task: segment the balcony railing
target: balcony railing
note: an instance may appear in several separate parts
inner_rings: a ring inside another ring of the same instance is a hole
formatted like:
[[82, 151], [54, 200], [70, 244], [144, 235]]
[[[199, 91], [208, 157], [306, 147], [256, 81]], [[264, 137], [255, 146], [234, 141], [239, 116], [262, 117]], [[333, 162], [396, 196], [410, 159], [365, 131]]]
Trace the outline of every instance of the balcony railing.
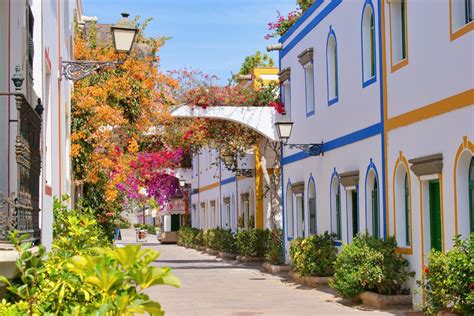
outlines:
[[41, 118], [22, 93], [17, 92], [9, 94], [15, 97], [17, 112], [17, 125], [15, 149], [17, 176], [17, 192], [6, 199], [0, 198], [0, 240], [7, 241], [9, 232], [16, 230], [29, 236], [28, 240], [36, 242], [40, 240], [39, 217], [39, 191], [41, 164], [40, 144], [41, 126]]

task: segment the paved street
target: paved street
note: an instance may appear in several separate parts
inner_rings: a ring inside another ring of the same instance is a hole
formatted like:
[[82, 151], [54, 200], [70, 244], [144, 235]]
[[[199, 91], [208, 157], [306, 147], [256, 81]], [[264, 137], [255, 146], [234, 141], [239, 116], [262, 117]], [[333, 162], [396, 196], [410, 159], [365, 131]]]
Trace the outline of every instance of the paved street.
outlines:
[[350, 314], [367, 315], [392, 315], [396, 313], [389, 313], [360, 308], [352, 308], [333, 302], [325, 301], [333, 299], [329, 289], [325, 292], [294, 284], [283, 278], [260, 272], [260, 266], [248, 266], [226, 262], [212, 256], [174, 245], [148, 245], [162, 253], [157, 264], [161, 266], [169, 266], [174, 269], [174, 273], [182, 281], [182, 287], [178, 289], [164, 286], [158, 286], [148, 291], [151, 297], [163, 305], [167, 315], [236, 315], [240, 316], [255, 315], [346, 315]]

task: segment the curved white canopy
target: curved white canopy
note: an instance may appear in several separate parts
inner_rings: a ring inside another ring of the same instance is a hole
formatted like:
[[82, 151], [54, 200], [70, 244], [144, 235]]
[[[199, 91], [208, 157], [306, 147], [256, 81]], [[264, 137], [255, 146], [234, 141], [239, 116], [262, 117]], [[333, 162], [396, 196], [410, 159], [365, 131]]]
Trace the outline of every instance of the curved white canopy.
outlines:
[[276, 111], [273, 107], [260, 107], [214, 106], [210, 106], [205, 109], [198, 106], [181, 105], [171, 109], [171, 115], [175, 117], [190, 118], [206, 118], [226, 120], [239, 123], [252, 129], [273, 141], [279, 141], [274, 124], [280, 115]]

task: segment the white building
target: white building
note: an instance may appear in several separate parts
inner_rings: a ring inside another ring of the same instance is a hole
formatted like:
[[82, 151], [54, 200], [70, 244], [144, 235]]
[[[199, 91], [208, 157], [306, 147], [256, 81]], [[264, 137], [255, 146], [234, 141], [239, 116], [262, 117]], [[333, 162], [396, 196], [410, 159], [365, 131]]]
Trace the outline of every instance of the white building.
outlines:
[[[239, 225], [239, 217], [243, 227], [248, 228], [252, 217], [255, 225], [256, 211], [255, 178], [254, 174], [248, 177], [242, 175], [238, 175], [227, 169], [222, 161], [219, 157], [218, 151], [214, 149], [204, 148], [200, 154], [193, 157], [193, 164], [191, 180], [191, 216], [192, 226], [197, 228], [206, 229], [220, 227], [235, 231]], [[255, 159], [253, 154], [247, 154], [241, 161], [241, 165], [250, 170], [254, 170]]]
[[474, 167], [472, 163], [474, 130], [474, 59], [472, 8], [463, 1], [438, 1], [428, 4], [422, 1], [381, 1], [370, 0], [350, 1], [316, 1], [280, 40], [283, 47], [280, 53], [280, 77], [282, 95], [289, 117], [294, 123], [293, 132], [288, 144], [313, 144], [323, 142], [323, 155], [311, 157], [304, 152], [285, 146], [283, 153], [284, 240], [287, 260], [290, 240], [328, 231], [338, 234], [337, 246], [351, 242], [356, 232], [367, 232], [380, 238], [395, 234], [400, 247], [399, 251], [406, 255], [416, 276], [407, 286], [415, 288], [430, 248], [445, 250], [452, 246], [452, 238], [460, 232], [465, 237], [473, 231]]
[[[72, 193], [72, 173], [69, 155], [70, 141], [70, 100], [73, 84], [61, 76], [61, 60], [73, 60], [73, 42], [74, 16], [81, 17], [81, 0], [52, 1], [40, 0], [20, 0], [16, 1], [0, 0], [0, 67], [0, 168], [0, 190], [6, 197], [15, 194], [17, 207], [5, 205], [1, 211], [3, 216], [0, 222], [2, 232], [15, 228], [24, 232], [29, 232], [34, 240], [39, 241], [49, 249], [52, 243], [53, 197]], [[14, 96], [15, 88], [11, 79], [17, 69], [25, 79], [19, 91], [24, 98], [22, 110], [18, 112]], [[32, 110], [37, 104], [38, 97], [42, 100], [43, 112], [39, 115]], [[18, 125], [21, 125], [21, 151], [15, 150], [18, 133]], [[22, 113], [19, 122], [17, 113]]]
[[[204, 148], [199, 154], [194, 156], [192, 162], [191, 187], [191, 218], [192, 226], [204, 229], [219, 227], [232, 230], [254, 228], [271, 228], [270, 212], [272, 197], [270, 192], [264, 189], [265, 185], [263, 165], [260, 160], [263, 154], [266, 158], [268, 169], [273, 166], [275, 155], [265, 144], [265, 139], [275, 141], [275, 132], [273, 126], [276, 111], [272, 108], [242, 107], [221, 106], [206, 109], [188, 109], [184, 107], [175, 111], [173, 115], [183, 117], [205, 117], [238, 122], [247, 128], [258, 131], [260, 135], [259, 142], [245, 154], [226, 164], [226, 157], [222, 157], [219, 151], [214, 148]], [[254, 68], [251, 75], [240, 76], [240, 85], [258, 90], [261, 84], [265, 85], [278, 80], [278, 68]], [[278, 227], [278, 221], [282, 219], [277, 216], [276, 221]], [[271, 174], [272, 170], [267, 171]]]

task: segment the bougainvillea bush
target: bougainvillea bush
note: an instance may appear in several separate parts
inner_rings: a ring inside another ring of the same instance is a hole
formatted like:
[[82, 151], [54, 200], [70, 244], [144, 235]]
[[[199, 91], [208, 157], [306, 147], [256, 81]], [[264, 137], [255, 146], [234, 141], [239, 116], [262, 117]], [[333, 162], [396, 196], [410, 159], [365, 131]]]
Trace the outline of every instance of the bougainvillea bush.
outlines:
[[297, 0], [297, 9], [288, 13], [286, 16], [277, 11], [277, 20], [274, 22], [269, 22], [267, 25], [269, 31], [272, 31], [266, 35], [265, 34], [265, 39], [269, 40], [270, 38], [274, 38], [283, 36], [294, 24], [301, 16], [314, 2], [314, 0]]

